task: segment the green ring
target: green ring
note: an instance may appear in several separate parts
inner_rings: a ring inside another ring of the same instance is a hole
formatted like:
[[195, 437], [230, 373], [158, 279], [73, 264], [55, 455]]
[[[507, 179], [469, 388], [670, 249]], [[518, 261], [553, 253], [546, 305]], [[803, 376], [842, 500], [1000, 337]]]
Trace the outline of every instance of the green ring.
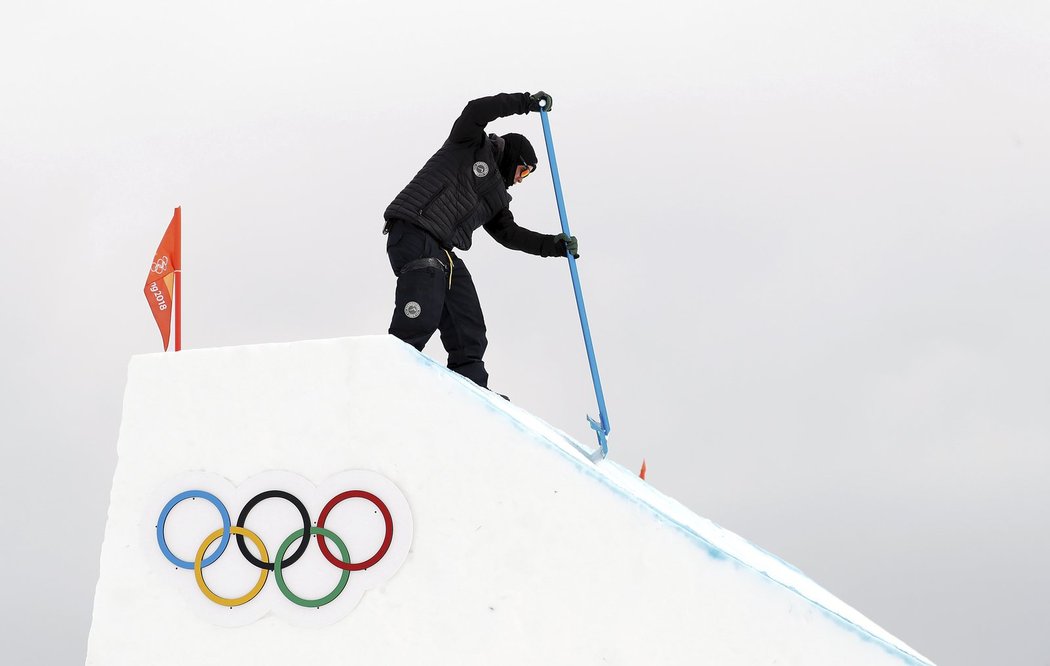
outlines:
[[[282, 544], [275, 555], [274, 564], [274, 574], [277, 585], [283, 594], [292, 602], [303, 607], [316, 608], [329, 603], [339, 596], [348, 582], [350, 573], [348, 570], [343, 570], [340, 580], [334, 589], [326, 596], [313, 600], [304, 599], [294, 594], [285, 583], [283, 576], [282, 563], [286, 551], [295, 541], [303, 536], [305, 530], [299, 529], [290, 535]], [[349, 563], [350, 555], [343, 541], [332, 531], [314, 526], [310, 529], [311, 535], [321, 535], [334, 541], [341, 554], [343, 561]]]

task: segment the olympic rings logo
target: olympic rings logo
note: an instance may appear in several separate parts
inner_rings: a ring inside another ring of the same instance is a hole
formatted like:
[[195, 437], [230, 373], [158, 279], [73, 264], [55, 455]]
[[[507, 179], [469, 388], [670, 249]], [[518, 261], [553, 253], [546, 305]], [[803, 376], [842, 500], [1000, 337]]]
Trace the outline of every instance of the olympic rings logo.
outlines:
[[151, 270], [155, 273], [159, 275], [164, 273], [168, 269], [169, 260], [167, 256], [162, 256], [159, 260], [153, 263]]
[[[411, 514], [403, 494], [392, 482], [376, 473], [358, 470], [337, 475], [316, 488], [302, 477], [284, 471], [258, 474], [236, 488], [222, 478], [202, 473], [177, 479], [168, 487], [189, 488], [172, 494], [153, 519], [155, 544], [167, 564], [182, 572], [192, 571], [200, 597], [210, 602], [205, 613], [221, 624], [245, 624], [260, 617], [275, 607], [276, 594], [265, 595], [271, 573], [281, 596], [295, 608], [317, 611], [336, 607], [322, 619], [312, 618], [309, 623], [330, 623], [355, 607], [366, 589], [373, 588], [394, 574], [407, 556], [412, 534]], [[234, 549], [258, 573], [249, 589], [223, 594], [206, 577], [206, 570]], [[311, 595], [295, 590], [286, 573], [305, 558], [315, 540], [320, 557], [313, 556], [312, 568], [317, 569], [325, 560], [338, 574], [338, 581], [330, 583], [335, 574], [314, 573], [314, 578], [328, 579], [324, 593]], [[182, 512], [186, 523], [194, 522], [193, 537], [179, 533], [175, 514]], [[189, 521], [183, 508], [200, 500], [212, 510], [201, 514], [201, 506], [195, 508], [197, 521]], [[206, 527], [201, 538], [201, 515], [210, 515], [213, 529]], [[281, 535], [268, 546], [260, 532]], [[200, 541], [192, 555], [186, 545], [190, 538]], [[241, 506], [235, 523], [227, 506]], [[249, 525], [249, 519], [261, 506], [265, 510]], [[289, 521], [288, 505], [294, 511], [295, 521]], [[248, 609], [239, 615], [228, 614], [239, 609]], [[172, 547], [173, 536], [180, 548]], [[284, 615], [300, 612], [285, 610]], [[227, 548], [235, 541], [236, 549]]]

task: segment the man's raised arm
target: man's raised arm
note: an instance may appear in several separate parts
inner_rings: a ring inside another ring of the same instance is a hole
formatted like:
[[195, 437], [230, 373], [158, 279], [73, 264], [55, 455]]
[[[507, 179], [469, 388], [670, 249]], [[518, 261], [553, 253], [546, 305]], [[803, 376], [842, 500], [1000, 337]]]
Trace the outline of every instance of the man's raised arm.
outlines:
[[450, 141], [461, 142], [479, 140], [485, 137], [485, 128], [488, 123], [498, 118], [539, 110], [538, 101], [540, 94], [549, 99], [545, 93], [538, 93], [534, 96], [526, 93], [502, 93], [487, 97], [478, 98], [467, 103], [460, 116], [454, 124], [450, 136]]

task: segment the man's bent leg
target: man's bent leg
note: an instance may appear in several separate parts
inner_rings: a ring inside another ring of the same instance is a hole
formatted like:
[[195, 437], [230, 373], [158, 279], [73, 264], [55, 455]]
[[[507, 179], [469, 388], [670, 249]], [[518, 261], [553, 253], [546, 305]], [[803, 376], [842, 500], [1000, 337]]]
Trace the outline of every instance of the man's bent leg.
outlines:
[[452, 285], [446, 296], [439, 326], [443, 345], [448, 353], [448, 368], [470, 379], [482, 387], [487, 387], [488, 374], [482, 359], [487, 346], [486, 328], [481, 307], [474, 283], [464, 263], [453, 254]]
[[391, 226], [387, 249], [392, 268], [398, 277], [395, 295], [395, 306], [388, 332], [421, 351], [439, 325], [447, 288], [447, 273], [444, 264], [434, 257], [441, 249], [425, 232], [400, 221]]
[[430, 267], [410, 270], [399, 276], [395, 293], [395, 306], [389, 330], [390, 333], [421, 351], [438, 327], [441, 317], [447, 286], [444, 271]]

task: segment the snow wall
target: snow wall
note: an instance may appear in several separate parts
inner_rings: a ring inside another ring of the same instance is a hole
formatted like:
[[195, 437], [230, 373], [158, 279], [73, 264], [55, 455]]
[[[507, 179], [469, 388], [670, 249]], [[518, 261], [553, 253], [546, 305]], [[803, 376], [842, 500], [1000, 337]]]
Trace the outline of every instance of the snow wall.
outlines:
[[[517, 407], [457, 376], [394, 338], [379, 336], [141, 355], [131, 360], [86, 663], [112, 665], [339, 663], [392, 666], [427, 663], [486, 664], [609, 664], [827, 665], [930, 664], [926, 659], [785, 563], [678, 504], [609, 459], [592, 464], [568, 436]], [[316, 535], [293, 564], [301, 530], [317, 528], [324, 512], [327, 557]], [[282, 579], [257, 565], [270, 563], [280, 554]]]

